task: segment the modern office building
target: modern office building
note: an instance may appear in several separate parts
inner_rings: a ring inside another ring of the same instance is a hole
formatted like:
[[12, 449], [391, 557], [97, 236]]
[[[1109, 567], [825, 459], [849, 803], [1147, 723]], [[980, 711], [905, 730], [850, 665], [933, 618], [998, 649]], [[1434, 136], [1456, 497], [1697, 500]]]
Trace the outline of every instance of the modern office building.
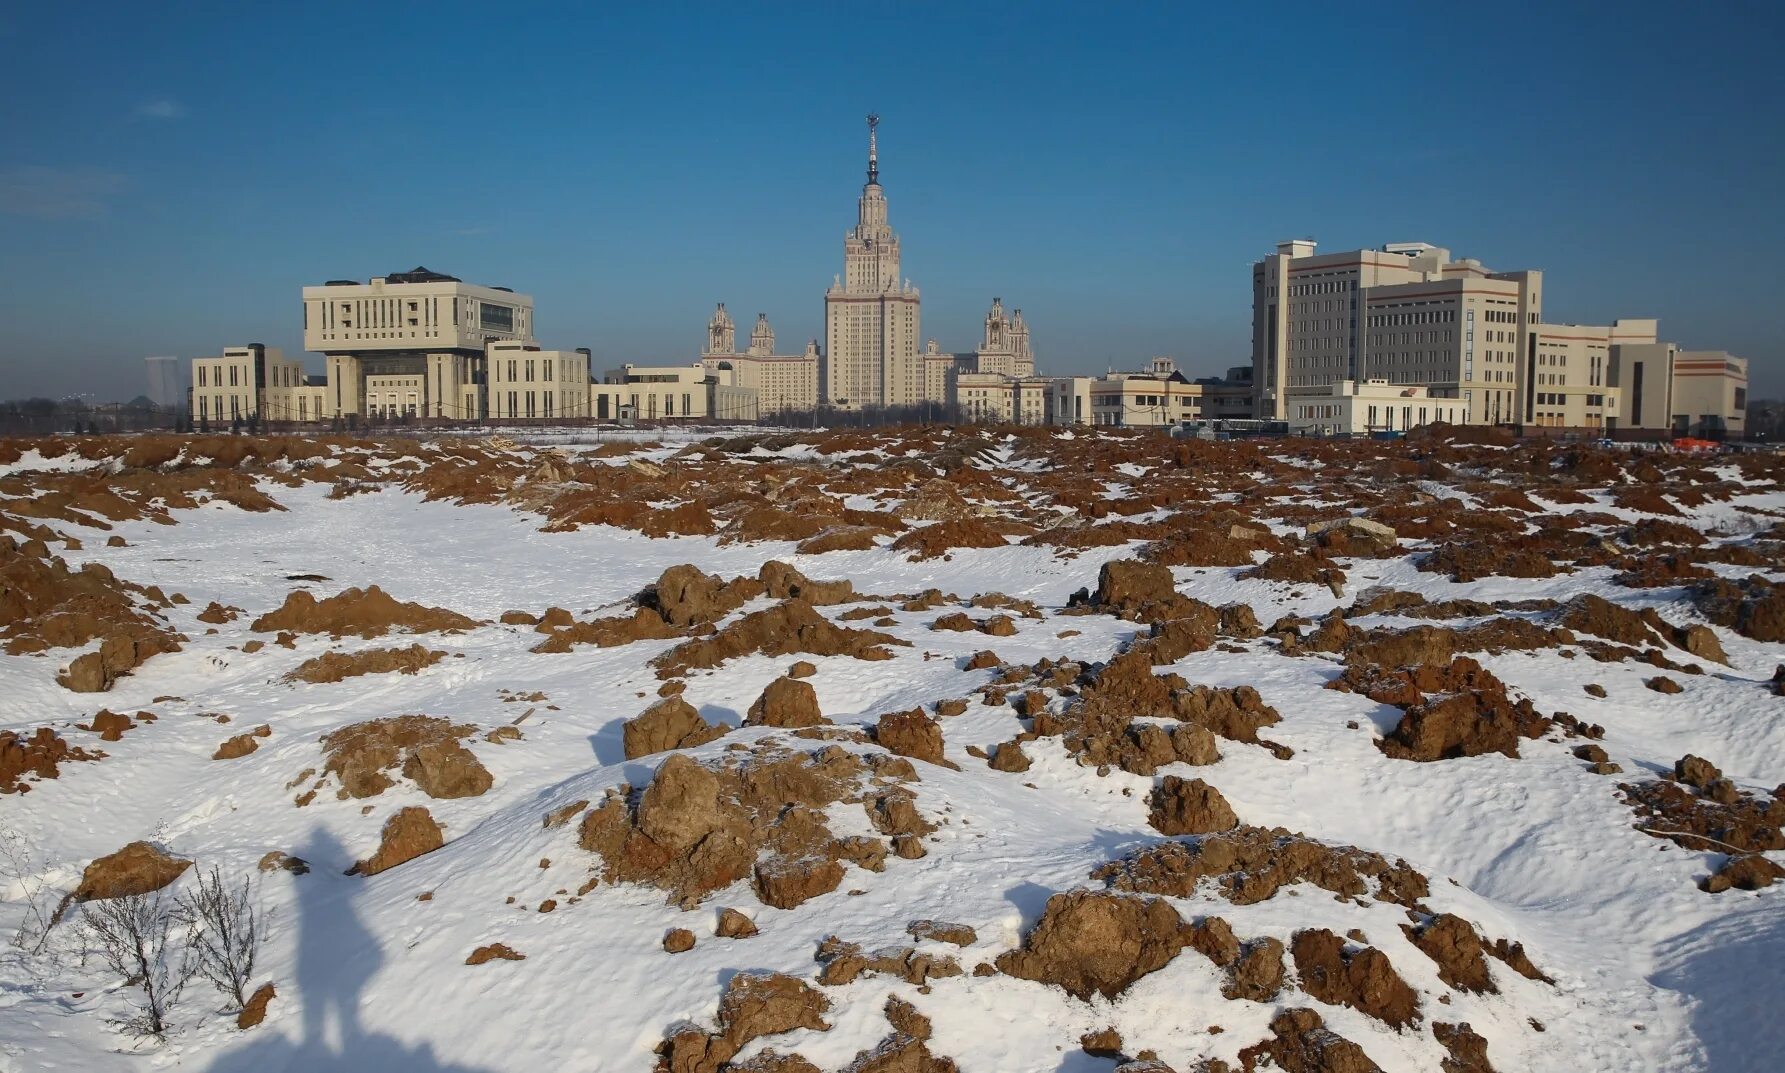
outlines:
[[486, 346], [495, 341], [533, 342], [533, 299], [505, 288], [471, 285], [454, 277], [420, 268], [366, 281], [340, 280], [303, 288], [305, 350], [326, 355], [329, 412], [341, 416], [368, 414], [368, 392], [376, 390], [381, 401], [396, 395], [400, 413], [423, 418], [476, 419], [489, 415]]
[[858, 202], [858, 221], [844, 239], [844, 270], [825, 294], [825, 345], [819, 394], [827, 405], [853, 410], [870, 407], [910, 405], [927, 401], [941, 401], [919, 356], [920, 292], [900, 276], [900, 240], [888, 222], [888, 203], [879, 178], [877, 155], [877, 117], [870, 115], [867, 179]]
[[1388, 244], [1380, 249], [1319, 255], [1313, 240], [1288, 241], [1253, 266], [1253, 366], [1259, 418], [1288, 419], [1294, 394], [1327, 395], [1329, 386], [1344, 381], [1380, 380], [1428, 387], [1433, 395], [1456, 394], [1469, 421], [1491, 423], [1515, 420], [1521, 395], [1520, 355], [1526, 353], [1530, 329], [1542, 321], [1543, 279], [1540, 271], [1493, 272], [1474, 259], [1453, 259], [1448, 250], [1421, 242]]
[[[1738, 436], [1744, 424], [1746, 362], [1714, 353], [1690, 362], [1673, 359], [1680, 349], [1659, 343], [1655, 319], [1620, 319], [1607, 326], [1550, 324], [1544, 318], [1544, 278], [1540, 271], [1493, 272], [1473, 259], [1454, 259], [1447, 249], [1417, 242], [1320, 255], [1311, 239], [1286, 242], [1253, 266], [1253, 367], [1259, 417], [1297, 421], [1297, 397], [1312, 396], [1325, 411], [1335, 384], [1387, 384], [1422, 388], [1427, 397], [1458, 399], [1462, 422], [1608, 431], [1707, 429], [1709, 435]], [[1621, 352], [1640, 365], [1618, 372]], [[1640, 404], [1631, 396], [1638, 381], [1646, 388]]]

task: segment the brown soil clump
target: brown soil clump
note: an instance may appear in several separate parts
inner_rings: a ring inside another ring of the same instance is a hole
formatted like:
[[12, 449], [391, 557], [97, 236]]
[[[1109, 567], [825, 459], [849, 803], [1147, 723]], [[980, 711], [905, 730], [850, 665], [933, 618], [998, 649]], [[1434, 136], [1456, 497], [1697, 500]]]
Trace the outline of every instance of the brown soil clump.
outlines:
[[1319, 1001], [1352, 1007], [1397, 1029], [1405, 1027], [1418, 1019], [1418, 997], [1395, 971], [1386, 955], [1372, 947], [1347, 953], [1345, 940], [1324, 928], [1296, 932], [1290, 948], [1303, 990]]
[[1552, 721], [1538, 712], [1528, 699], [1510, 700], [1503, 682], [1468, 657], [1457, 657], [1445, 665], [1416, 665], [1410, 670], [1391, 671], [1381, 666], [1348, 665], [1345, 675], [1329, 684], [1329, 688], [1361, 693], [1373, 700], [1403, 708], [1403, 718], [1389, 735], [1377, 742], [1379, 750], [1393, 758], [1426, 762], [1496, 752], [1517, 759], [1519, 738], [1537, 738], [1549, 730]]
[[103, 756], [70, 745], [48, 726], [35, 728], [28, 737], [13, 731], [0, 731], [0, 793], [25, 792], [31, 787], [22, 780], [28, 774], [40, 780], [59, 778], [59, 765], [66, 761], [85, 761], [99, 759]]
[[625, 796], [614, 793], [582, 818], [578, 845], [602, 856], [605, 881], [643, 883], [665, 891], [671, 901], [689, 909], [715, 891], [750, 876], [762, 901], [784, 908], [836, 887], [843, 873], [841, 861], [852, 860], [875, 866], [885, 859], [885, 846], [874, 839], [834, 839], [826, 825], [823, 810], [835, 802], [852, 799], [877, 757], [859, 758], [835, 745], [809, 754], [760, 746], [751, 752], [726, 754], [718, 768], [709, 768], [680, 753], [671, 754], [659, 767], [649, 786]]
[[388, 819], [382, 830], [380, 846], [372, 857], [358, 862], [348, 871], [349, 875], [373, 876], [440, 848], [444, 843], [442, 830], [426, 808], [411, 806], [400, 809]]
[[992, 769], [1008, 773], [1020, 773], [1029, 770], [1032, 763], [1017, 741], [1006, 741], [997, 745], [988, 762], [988, 766]]
[[198, 621], [219, 625], [232, 621], [240, 615], [242, 608], [222, 605], [215, 601], [210, 601], [204, 610], [196, 616]]
[[1132, 621], [1154, 623], [1183, 618], [1214, 619], [1219, 615], [1210, 605], [1179, 595], [1171, 569], [1163, 564], [1133, 560], [1116, 560], [1105, 563], [1100, 570], [1097, 590], [1090, 602], [1093, 607]]
[[752, 937], [759, 934], [759, 928], [750, 917], [735, 909], [727, 907], [721, 909], [715, 931], [716, 935], [723, 938], [738, 939]]
[[263, 1023], [272, 999], [277, 996], [275, 986], [271, 983], [265, 983], [255, 990], [237, 1016], [236, 1025], [239, 1030], [245, 1030]]
[[1453, 914], [1439, 915], [1418, 928], [1406, 925], [1402, 929], [1410, 941], [1437, 964], [1440, 978], [1447, 985], [1458, 990], [1473, 993], [1498, 993], [1498, 988], [1491, 976], [1486, 959], [1486, 950], [1479, 935], [1467, 921]]
[[1285, 976], [1284, 957], [1285, 949], [1281, 941], [1270, 937], [1263, 937], [1246, 943], [1236, 960], [1229, 965], [1222, 992], [1227, 999], [1261, 1002], [1272, 1002], [1282, 990]]
[[859, 944], [846, 942], [834, 935], [827, 937], [821, 942], [816, 955], [823, 967], [817, 979], [822, 986], [839, 986], [851, 983], [866, 974], [887, 975], [921, 986], [931, 979], [962, 976], [962, 968], [953, 957], [919, 954], [913, 946], [887, 947], [865, 954]]
[[351, 588], [319, 602], [308, 590], [296, 590], [290, 593], [281, 607], [256, 619], [249, 627], [256, 632], [326, 633], [336, 638], [350, 635], [368, 638], [380, 636], [394, 628], [415, 632], [458, 632], [476, 628], [476, 621], [448, 610], [398, 601], [375, 585], [367, 589]]
[[63, 559], [50, 555], [41, 540], [28, 540], [22, 545], [9, 534], [0, 533], [0, 639], [4, 639], [6, 653], [17, 655], [85, 645], [100, 639], [101, 649], [76, 657], [57, 679], [64, 687], [76, 692], [102, 692], [153, 655], [178, 650], [182, 639], [158, 618], [152, 606], [138, 607], [135, 597], [141, 595], [150, 605], [167, 603], [157, 590], [144, 589], [119, 580], [100, 563], [89, 563], [74, 572]]
[[629, 615], [613, 616], [578, 622], [561, 609], [549, 609], [535, 630], [547, 637], [531, 650], [536, 653], [559, 654], [570, 652], [577, 644], [591, 644], [601, 647], [617, 647], [643, 640], [659, 640], [683, 637], [687, 631], [666, 622], [656, 610], [639, 606]]
[[63, 900], [54, 913], [58, 921], [70, 905], [96, 900], [106, 900], [148, 894], [169, 886], [193, 865], [191, 860], [174, 856], [147, 842], [137, 841], [126, 845], [118, 851], [96, 859], [85, 867], [79, 884]]
[[286, 681], [319, 684], [340, 682], [346, 678], [378, 673], [397, 673], [413, 675], [445, 658], [445, 651], [429, 650], [418, 643], [405, 648], [379, 648], [349, 654], [332, 651], [305, 661], [284, 677]]
[[857, 598], [851, 581], [844, 579], [829, 581], [813, 581], [789, 564], [776, 560], [769, 560], [759, 569], [758, 580], [765, 588], [768, 596], [777, 600], [800, 599], [814, 606], [826, 606], [848, 602]]
[[717, 739], [729, 731], [726, 726], [708, 724], [692, 706], [677, 695], [660, 700], [623, 725], [623, 742], [625, 759], [632, 759], [673, 749], [692, 748]]
[[1344, 898], [1370, 897], [1421, 910], [1420, 900], [1429, 895], [1429, 880], [1409, 865], [1349, 846], [1332, 846], [1285, 830], [1243, 826], [1232, 831], [1191, 840], [1173, 840], [1150, 846], [1098, 867], [1092, 874], [1118, 890], [1190, 898], [1202, 878], [1213, 877], [1220, 895], [1234, 904], [1251, 904], [1272, 898], [1282, 886], [1306, 881]]
[[1230, 830], [1238, 826], [1239, 822], [1231, 807], [1217, 789], [1199, 779], [1185, 779], [1167, 775], [1155, 788], [1151, 796], [1149, 823], [1164, 835], [1186, 835], [1207, 834]]
[[1732, 889], [1751, 891], [1762, 889], [1785, 877], [1785, 869], [1758, 854], [1731, 855], [1718, 870], [1700, 883], [1700, 888], [1706, 892], [1715, 894]]
[[495, 943], [476, 948], [466, 959], [465, 965], [481, 965], [496, 960], [520, 961], [526, 959], [526, 955], [518, 952], [503, 943]]
[[1540, 579], [1553, 578], [1558, 572], [1553, 561], [1541, 551], [1528, 547], [1520, 547], [1516, 541], [1494, 540], [1453, 542], [1442, 544], [1418, 563], [1418, 570], [1448, 574], [1452, 581], [1462, 583], [1476, 581], [1489, 576]]
[[1753, 575], [1739, 582], [1719, 578], [1702, 582], [1691, 591], [1696, 607], [1707, 619], [1753, 640], [1770, 643], [1785, 641], [1785, 587], [1769, 581], [1759, 575]]
[[691, 565], [683, 564], [666, 569], [655, 584], [639, 597], [641, 606], [657, 611], [666, 624], [680, 628], [713, 624], [743, 605], [747, 600], [764, 594], [766, 588], [759, 582], [742, 578], [726, 582]]
[[1637, 818], [1636, 829], [1655, 836], [1669, 839], [1690, 850], [1748, 854], [1784, 850], [1785, 798], [1776, 797], [1769, 801], [1740, 793], [1714, 766], [1698, 757], [1686, 756], [1677, 763], [1674, 778], [1618, 785]]
[[710, 636], [687, 641], [654, 660], [659, 679], [683, 676], [688, 670], [714, 668], [729, 659], [754, 653], [778, 657], [798, 653], [825, 656], [847, 655], [866, 660], [882, 660], [892, 658], [886, 646], [907, 644], [888, 634], [837, 626], [817, 613], [808, 602], [795, 598], [747, 615]]
[[250, 754], [257, 750], [260, 738], [271, 735], [270, 726], [263, 725], [253, 731], [233, 736], [219, 745], [212, 755], [212, 760], [227, 760], [240, 758]]
[[802, 1073], [816, 1068], [801, 1058], [764, 1052], [771, 1065], [759, 1059], [741, 1065], [730, 1062], [746, 1045], [757, 1038], [803, 1029], [827, 1032], [831, 1026], [823, 1019], [830, 1006], [829, 999], [802, 981], [783, 974], [745, 973], [732, 976], [719, 1003], [717, 1031], [709, 1033], [686, 1021], [676, 1026], [657, 1048], [659, 1073], [712, 1073], [751, 1070], [757, 1073]]
[[962, 924], [924, 919], [913, 921], [907, 926], [907, 933], [921, 941], [931, 941], [947, 943], [960, 947], [970, 946], [977, 941], [977, 933], [972, 927]]
[[477, 732], [473, 724], [455, 724], [441, 717], [406, 715], [351, 725], [323, 736], [324, 773], [334, 775], [340, 783], [339, 797], [356, 799], [376, 796], [395, 783], [385, 772], [400, 765], [403, 773], [433, 798], [477, 796], [488, 790], [493, 780], [486, 768], [459, 741]]
[[1026, 936], [1022, 947], [999, 956], [995, 964], [1005, 974], [1057, 986], [1083, 1001], [1095, 993], [1112, 1000], [1140, 978], [1165, 967], [1187, 942], [1188, 930], [1175, 910], [1162, 899], [1132, 897], [1110, 892], [1080, 890], [1052, 895], [1037, 926]]
[[1007, 546], [1008, 542], [1003, 532], [992, 523], [979, 518], [969, 517], [937, 522], [908, 530], [891, 543], [892, 550], [909, 552], [912, 559], [922, 560], [940, 557], [957, 548], [1001, 548]]
[[1357, 1044], [1338, 1035], [1326, 1027], [1321, 1017], [1312, 1009], [1302, 1008], [1280, 1012], [1269, 1024], [1274, 1037], [1238, 1052], [1242, 1070], [1246, 1073], [1261, 1069], [1281, 1070], [1285, 1073], [1384, 1073]]
[[94, 715], [88, 724], [79, 727], [96, 734], [104, 741], [111, 742], [120, 741], [125, 733], [138, 725], [127, 715], [103, 709]]
[[1475, 1032], [1468, 1023], [1454, 1024], [1439, 1022], [1433, 1025], [1434, 1038], [1450, 1053], [1441, 1063], [1441, 1073], [1496, 1073], [1488, 1059], [1485, 1038]]
[[874, 729], [874, 740], [883, 747], [894, 753], [952, 769], [958, 766], [945, 759], [943, 737], [939, 723], [920, 709], [914, 709], [906, 712], [888, 713], [880, 716]]
[[[1039, 712], [1031, 716], [1037, 736], [1060, 735], [1068, 751], [1079, 755], [1081, 764], [1115, 766], [1135, 774], [1152, 775], [1163, 765], [1178, 762], [1204, 766], [1220, 759], [1214, 735], [1267, 747], [1280, 757], [1288, 756], [1288, 750], [1258, 738], [1258, 730], [1281, 719], [1249, 685], [1225, 689], [1189, 685], [1177, 674], [1158, 675], [1152, 671], [1158, 637], [1138, 642], [1100, 668], [1061, 668], [1062, 675], [1075, 673], [1079, 698], [1062, 713]], [[1181, 724], [1170, 728], [1143, 719], [1170, 719]], [[1168, 635], [1175, 622], [1164, 627]]]
[[790, 676], [778, 678], [771, 682], [750, 708], [744, 721], [746, 725], [758, 725], [791, 728], [816, 726], [827, 722], [819, 707], [815, 690], [809, 683]]

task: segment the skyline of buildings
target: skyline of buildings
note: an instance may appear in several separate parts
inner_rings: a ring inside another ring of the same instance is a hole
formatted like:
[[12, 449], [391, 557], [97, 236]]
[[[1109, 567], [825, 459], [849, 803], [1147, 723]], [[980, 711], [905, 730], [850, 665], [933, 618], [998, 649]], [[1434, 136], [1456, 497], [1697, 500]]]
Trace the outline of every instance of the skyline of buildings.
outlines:
[[1430, 420], [1596, 430], [1673, 427], [1739, 435], [1747, 387], [1747, 362], [1719, 351], [1687, 351], [1659, 339], [1657, 320], [1618, 319], [1608, 326], [1552, 325], [1545, 318], [1543, 271], [1499, 271], [1426, 242], [1390, 242], [1376, 248], [1321, 254], [1312, 238], [1287, 241], [1252, 266], [1251, 364], [1192, 381], [1171, 357], [1155, 356], [1135, 371], [1089, 376], [1040, 376], [1026, 317], [993, 297], [976, 350], [949, 353], [934, 338], [921, 345], [921, 292], [901, 271], [901, 247], [879, 172], [878, 116], [869, 115], [866, 171], [854, 225], [844, 235], [843, 268], [823, 294], [825, 332], [798, 353], [779, 354], [768, 316], [759, 312], [745, 348], [724, 302], [717, 303], [697, 358], [685, 364], [624, 363], [596, 378], [591, 349], [547, 350], [534, 339], [534, 300], [507, 287], [477, 285], [421, 267], [361, 282], [341, 279], [303, 288], [304, 346], [324, 357], [325, 375], [308, 377], [302, 361], [256, 343], [193, 362], [192, 417], [206, 423], [257, 414], [276, 420], [315, 421], [367, 416], [422, 420], [707, 419], [757, 420], [778, 414], [903, 408], [966, 420], [1134, 426], [1220, 418], [1285, 422], [1291, 429], [1333, 432], [1392, 431]]

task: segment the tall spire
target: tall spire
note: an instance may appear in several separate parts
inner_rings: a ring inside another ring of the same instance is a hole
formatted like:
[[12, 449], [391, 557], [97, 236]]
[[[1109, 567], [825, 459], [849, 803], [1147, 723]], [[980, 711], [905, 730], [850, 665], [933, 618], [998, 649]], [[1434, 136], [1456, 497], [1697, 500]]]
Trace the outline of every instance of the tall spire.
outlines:
[[876, 141], [876, 130], [879, 120], [877, 115], [871, 113], [866, 117], [869, 130], [869, 148], [867, 182], [870, 186], [878, 184], [877, 150]]

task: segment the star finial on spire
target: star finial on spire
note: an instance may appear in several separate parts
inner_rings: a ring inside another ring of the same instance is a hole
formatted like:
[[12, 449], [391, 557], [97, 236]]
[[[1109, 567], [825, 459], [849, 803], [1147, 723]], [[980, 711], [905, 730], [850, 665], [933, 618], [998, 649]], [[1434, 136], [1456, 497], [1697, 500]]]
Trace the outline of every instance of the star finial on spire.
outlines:
[[876, 131], [879, 120], [877, 114], [871, 113], [866, 117], [870, 135], [869, 144], [868, 175], [868, 183], [872, 185], [878, 183]]

